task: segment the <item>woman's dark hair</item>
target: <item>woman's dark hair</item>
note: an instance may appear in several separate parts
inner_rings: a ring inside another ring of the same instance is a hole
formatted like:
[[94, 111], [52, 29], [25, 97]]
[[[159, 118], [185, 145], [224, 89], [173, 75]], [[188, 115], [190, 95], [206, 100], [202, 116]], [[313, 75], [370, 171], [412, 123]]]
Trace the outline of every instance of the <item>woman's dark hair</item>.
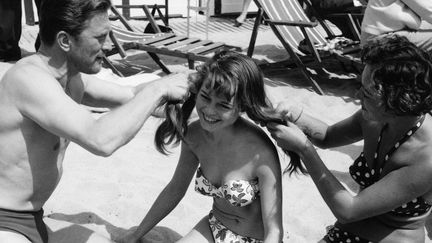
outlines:
[[74, 37], [78, 37], [85, 28], [87, 24], [87, 20], [91, 19], [94, 15], [108, 11], [111, 6], [110, 0], [43, 0], [42, 2], [39, 19], [40, 24], [40, 35], [42, 42], [48, 46], [52, 46], [54, 44], [57, 33], [61, 31], [65, 31]]
[[409, 41], [406, 37], [392, 35], [385, 37], [376, 39], [367, 44], [362, 51], [362, 61], [372, 66], [372, 73], [371, 77], [385, 105], [386, 110], [396, 115], [413, 115], [418, 116], [430, 112], [432, 105], [432, 63], [430, 54]]
[[[195, 105], [196, 94], [200, 89], [205, 80], [210, 81], [205, 83], [219, 95], [225, 96], [229, 99], [234, 98], [239, 106], [240, 110], [246, 113], [250, 119], [261, 124], [265, 124], [269, 122], [275, 122], [284, 123], [279, 114], [276, 115], [273, 108], [265, 93], [263, 75], [260, 69], [252, 59], [240, 53], [229, 51], [223, 51], [216, 54], [213, 58], [197, 68], [197, 73], [190, 76], [195, 86], [195, 91], [185, 102], [181, 108], [179, 104], [167, 104], [166, 109], [166, 119], [158, 128], [156, 132], [155, 139], [156, 148], [162, 153], [167, 154], [166, 145], [173, 144], [177, 144], [184, 139], [187, 130], [188, 120]], [[306, 170], [302, 164], [298, 155], [292, 152], [284, 151], [291, 156], [291, 162], [285, 171], [289, 171], [289, 174], [299, 171], [306, 174]]]

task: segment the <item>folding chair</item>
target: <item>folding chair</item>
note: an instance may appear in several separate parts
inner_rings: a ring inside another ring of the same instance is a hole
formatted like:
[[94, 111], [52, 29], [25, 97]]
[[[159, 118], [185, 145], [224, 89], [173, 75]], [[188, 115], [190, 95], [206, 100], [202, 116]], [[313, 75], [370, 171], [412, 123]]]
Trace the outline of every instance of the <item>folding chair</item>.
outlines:
[[[199, 6], [198, 2], [199, 1], [195, 1], [196, 4], [195, 5], [191, 5], [190, 2], [190, 0], [188, 0], [187, 5], [187, 35], [189, 38], [190, 32], [190, 12], [191, 10], [197, 12], [194, 14], [197, 14], [199, 12], [204, 12], [206, 18], [205, 19], [205, 24], [206, 40], [208, 40], [209, 32], [209, 28], [210, 12], [210, 8], [209, 10], [210, 4], [210, 0], [207, 0], [204, 6]], [[199, 2], [200, 4], [201, 2], [201, 1]]]
[[347, 26], [351, 33], [352, 38], [356, 41], [360, 41], [361, 24], [366, 6], [355, 6], [345, 9], [342, 11], [334, 12], [330, 13], [326, 12], [321, 12], [315, 8], [310, 0], [297, 0], [302, 4], [304, 9], [309, 12], [312, 16], [316, 18], [324, 29], [329, 37], [336, 37], [336, 35], [328, 25], [325, 20], [339, 19], [345, 22]]
[[[125, 28], [122, 28], [112, 24], [111, 26], [112, 30], [109, 34], [110, 39], [113, 45], [113, 48], [105, 53], [106, 56], [110, 56], [117, 53], [123, 58], [127, 58], [127, 50], [134, 48], [126, 43], [130, 43], [148, 40], [150, 39], [159, 38], [164, 35], [161, 31], [153, 18], [149, 18], [149, 22], [152, 27], [157, 33], [153, 34], [154, 33], [149, 34], [136, 32], [124, 17], [120, 13], [113, 5], [111, 8], [111, 12], [115, 15], [115, 19], [119, 19], [122, 24]], [[169, 74], [170, 70], [166, 66], [160, 59], [158, 55], [152, 52], [148, 52], [149, 56], [158, 64], [165, 73]], [[113, 72], [121, 76], [123, 76], [119, 70], [112, 64], [108, 58], [104, 58], [105, 63], [113, 70]], [[143, 9], [145, 14], [149, 16], [153, 16], [146, 5], [140, 5]]]
[[113, 51], [106, 54], [120, 53], [120, 55], [125, 56], [126, 55], [125, 51], [130, 49], [146, 51], [153, 59], [165, 72], [169, 73], [168, 69], [159, 58], [157, 54], [183, 58], [187, 59], [189, 68], [193, 70], [195, 61], [207, 61], [217, 52], [225, 49], [241, 51], [241, 48], [233, 46], [227, 45], [221, 42], [214, 42], [210, 40], [201, 40], [197, 38], [177, 35], [174, 33], [162, 33], [160, 29], [146, 5], [141, 5], [155, 33], [150, 35], [138, 33], [135, 32], [124, 17], [119, 12], [115, 7], [112, 7], [112, 11], [125, 27], [126, 29], [113, 27], [110, 36], [110, 38], [115, 47]]
[[[310, 22], [298, 0], [254, 0], [259, 9], [255, 22], [248, 50], [248, 55], [252, 57], [259, 26], [263, 20], [269, 24], [272, 30], [288, 53], [290, 58], [289, 64], [293, 64], [299, 68], [308, 82], [318, 94], [323, 94], [323, 91], [307, 69], [305, 63], [313, 62], [321, 65], [323, 58], [336, 57], [340, 60], [348, 61], [351, 63], [361, 63], [358, 59], [350, 55], [361, 50], [357, 41], [342, 48], [336, 49], [329, 45], [329, 42], [317, 28], [319, 24], [319, 21]], [[300, 44], [304, 40], [307, 45], [307, 50], [299, 48]]]

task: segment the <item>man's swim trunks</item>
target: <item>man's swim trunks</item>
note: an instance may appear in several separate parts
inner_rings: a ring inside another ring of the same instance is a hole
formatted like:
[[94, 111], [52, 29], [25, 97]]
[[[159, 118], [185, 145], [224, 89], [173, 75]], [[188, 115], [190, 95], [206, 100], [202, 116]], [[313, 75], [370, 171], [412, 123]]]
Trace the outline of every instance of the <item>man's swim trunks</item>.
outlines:
[[15, 232], [21, 234], [27, 238], [33, 243], [48, 243], [48, 235], [46, 226], [43, 220], [43, 211], [42, 209], [36, 212], [30, 211], [15, 211], [3, 209], [0, 209], [0, 231], [4, 231]]

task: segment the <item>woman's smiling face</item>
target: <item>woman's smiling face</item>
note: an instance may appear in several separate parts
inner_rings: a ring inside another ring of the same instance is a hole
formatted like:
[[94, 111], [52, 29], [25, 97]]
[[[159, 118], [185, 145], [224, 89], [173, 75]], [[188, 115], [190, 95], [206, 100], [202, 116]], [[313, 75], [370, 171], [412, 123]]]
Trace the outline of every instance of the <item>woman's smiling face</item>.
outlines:
[[225, 95], [221, 94], [217, 94], [217, 92], [211, 88], [210, 81], [206, 80], [201, 87], [200, 91], [198, 93], [196, 103], [196, 108], [200, 119], [200, 123], [203, 129], [209, 132], [213, 132], [231, 125], [240, 117], [239, 108], [235, 101], [234, 95], [228, 99]]

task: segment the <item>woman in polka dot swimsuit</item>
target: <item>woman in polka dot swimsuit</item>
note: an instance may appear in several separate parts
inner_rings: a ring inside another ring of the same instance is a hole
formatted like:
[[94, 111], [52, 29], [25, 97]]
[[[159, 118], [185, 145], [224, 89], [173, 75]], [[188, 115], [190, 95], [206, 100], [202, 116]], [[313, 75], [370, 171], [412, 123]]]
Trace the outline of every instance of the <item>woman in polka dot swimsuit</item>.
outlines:
[[[280, 147], [299, 153], [325, 202], [338, 220], [320, 242], [372, 242], [413, 243], [425, 241], [424, 225], [427, 217], [431, 213], [432, 197], [432, 119], [430, 113], [432, 106], [432, 59], [429, 54], [409, 42], [406, 38], [394, 36], [375, 40], [363, 48], [362, 58], [366, 65], [362, 77], [362, 86], [360, 90], [362, 108], [350, 117], [330, 126], [304, 113], [297, 107], [280, 104], [278, 110], [284, 113], [289, 125], [268, 124], [268, 128]], [[317, 153], [313, 145], [325, 148], [347, 145], [362, 140], [364, 145], [363, 151], [349, 169], [351, 176], [361, 187], [357, 195], [352, 195], [327, 168]]]

